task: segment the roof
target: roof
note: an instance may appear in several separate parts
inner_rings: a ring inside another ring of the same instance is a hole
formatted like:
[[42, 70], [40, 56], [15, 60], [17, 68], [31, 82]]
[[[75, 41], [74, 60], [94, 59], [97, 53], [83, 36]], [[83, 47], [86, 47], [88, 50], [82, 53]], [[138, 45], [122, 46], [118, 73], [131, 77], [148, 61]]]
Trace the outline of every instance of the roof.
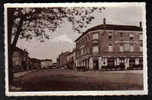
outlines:
[[40, 61], [52, 61], [52, 59], [43, 59]]
[[31, 58], [31, 61], [34, 62], [38, 62], [38, 63], [42, 60], [35, 58]]
[[72, 52], [68, 51], [64, 51], [66, 52], [63, 52], [59, 55], [65, 55], [63, 56], [70, 54]]
[[20, 49], [22, 48], [16, 47], [12, 50], [17, 51], [18, 51], [22, 53], [28, 54], [28, 52], [24, 49], [25, 50]]
[[107, 24], [103, 24], [90, 28], [80, 36], [74, 41], [77, 41], [78, 40], [87, 33], [91, 31], [102, 29], [103, 30], [117, 30], [130, 31], [142, 31], [142, 28], [137, 26], [125, 25], [121, 25]]

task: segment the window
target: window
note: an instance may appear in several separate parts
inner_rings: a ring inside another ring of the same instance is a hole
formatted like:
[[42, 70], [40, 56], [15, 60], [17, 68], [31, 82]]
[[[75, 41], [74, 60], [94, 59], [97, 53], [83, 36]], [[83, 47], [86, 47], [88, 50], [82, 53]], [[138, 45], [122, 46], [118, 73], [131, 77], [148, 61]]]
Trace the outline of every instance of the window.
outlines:
[[139, 64], [142, 65], [143, 65], [143, 59], [141, 57], [139, 60]]
[[130, 40], [133, 40], [133, 36], [134, 38], [133, 34], [130, 34], [129, 36]]
[[123, 45], [125, 46], [125, 51], [129, 51], [130, 46], [128, 45], [130, 44], [128, 44]]
[[89, 53], [87, 52], [87, 48], [85, 48], [85, 54]]
[[123, 34], [124, 33], [120, 32], [120, 39], [122, 42], [123, 38]]
[[93, 46], [93, 53], [98, 53], [99, 51], [99, 50], [98, 46]]
[[113, 50], [112, 44], [109, 44], [108, 49], [109, 52], [112, 52]]
[[81, 55], [83, 55], [83, 49], [81, 49]]
[[123, 33], [121, 31], [120, 36], [121, 37], [123, 37]]
[[108, 39], [112, 39], [112, 33], [109, 33], [108, 35]]
[[120, 52], [123, 52], [124, 50], [124, 48], [122, 44], [120, 46]]
[[143, 52], [143, 48], [144, 47], [140, 46], [140, 52]]
[[98, 33], [93, 33], [93, 40], [96, 39], [98, 39], [99, 38]]
[[133, 44], [131, 44], [130, 47], [130, 51], [133, 52], [134, 50]]
[[139, 35], [139, 40], [143, 40], [143, 36], [141, 32]]
[[114, 58], [108, 58], [108, 66], [114, 66]]
[[143, 46], [141, 42], [140, 47], [140, 52], [143, 52]]
[[90, 40], [90, 36], [88, 34], [87, 39], [88, 37], [88, 42]]

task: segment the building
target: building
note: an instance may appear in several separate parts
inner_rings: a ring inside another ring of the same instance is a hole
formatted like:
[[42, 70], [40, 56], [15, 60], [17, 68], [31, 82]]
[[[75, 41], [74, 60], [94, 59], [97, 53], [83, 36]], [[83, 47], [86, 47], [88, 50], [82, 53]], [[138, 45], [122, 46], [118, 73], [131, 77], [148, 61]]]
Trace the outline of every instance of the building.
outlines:
[[66, 52], [62, 52], [59, 56], [58, 59], [58, 63], [60, 64], [58, 64], [60, 68], [62, 67], [67, 68], [67, 55], [71, 52], [67, 51]]
[[17, 47], [16, 46], [13, 50], [12, 60], [13, 62], [13, 72], [18, 72], [22, 71], [27, 70], [29, 69], [28, 60], [28, 53], [25, 49], [23, 50]]
[[40, 69], [41, 67], [41, 60], [36, 58], [31, 58], [31, 69]]
[[52, 60], [50, 59], [43, 59], [45, 60], [41, 60], [41, 68], [50, 68], [52, 65]]
[[73, 51], [68, 54], [67, 57], [67, 65], [68, 69], [75, 69], [76, 63], [75, 64], [76, 56], [75, 50], [77, 49], [73, 49]]
[[142, 67], [143, 63], [143, 48], [142, 39], [143, 35], [142, 30], [142, 23], [140, 22], [139, 26], [121, 25], [106, 24], [106, 20], [104, 17], [103, 24], [93, 27], [89, 29], [85, 32], [79, 37], [75, 40], [76, 44], [76, 66], [83, 66], [87, 69], [90, 70], [94, 69], [95, 70], [101, 70], [104, 68], [108, 68], [124, 66], [125, 69], [128, 69], [130, 67], [138, 66]]
[[57, 63], [53, 63], [51, 68], [58, 68], [57, 65]]
[[60, 66], [60, 62], [59, 57], [57, 57], [56, 62], [56, 67], [59, 68]]

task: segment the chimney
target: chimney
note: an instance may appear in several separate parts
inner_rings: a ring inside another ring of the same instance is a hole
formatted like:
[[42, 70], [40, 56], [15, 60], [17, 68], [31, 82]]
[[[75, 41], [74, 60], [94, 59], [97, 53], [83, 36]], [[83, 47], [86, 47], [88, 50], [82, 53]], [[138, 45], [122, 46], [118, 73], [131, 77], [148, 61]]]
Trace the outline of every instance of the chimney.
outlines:
[[106, 18], [103, 18], [103, 24], [106, 24]]
[[141, 21], [139, 22], [140, 28], [142, 28], [142, 22]]

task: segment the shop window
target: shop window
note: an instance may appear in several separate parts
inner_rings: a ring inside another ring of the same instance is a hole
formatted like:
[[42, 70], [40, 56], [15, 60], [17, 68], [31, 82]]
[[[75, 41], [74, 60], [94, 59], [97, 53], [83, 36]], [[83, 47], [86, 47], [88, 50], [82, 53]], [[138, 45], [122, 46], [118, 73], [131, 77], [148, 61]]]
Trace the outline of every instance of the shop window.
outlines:
[[108, 58], [108, 66], [114, 66], [114, 59], [112, 58]]
[[142, 65], [143, 65], [143, 59], [141, 57], [139, 60], [139, 64]]
[[131, 58], [130, 57], [129, 63], [130, 67], [133, 67], [135, 64], [135, 59]]

